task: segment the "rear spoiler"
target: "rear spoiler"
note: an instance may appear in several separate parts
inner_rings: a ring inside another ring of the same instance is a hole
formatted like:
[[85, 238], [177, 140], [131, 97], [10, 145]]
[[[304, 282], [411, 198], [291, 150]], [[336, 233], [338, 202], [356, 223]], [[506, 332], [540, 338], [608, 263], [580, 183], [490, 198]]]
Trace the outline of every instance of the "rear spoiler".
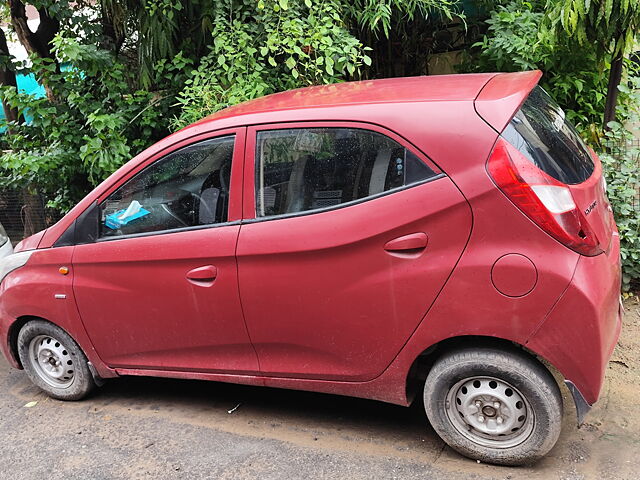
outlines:
[[474, 102], [475, 109], [480, 117], [499, 133], [502, 132], [532, 90], [538, 83], [543, 74], [540, 70], [511, 73], [500, 73], [495, 75], [486, 83], [478, 94]]

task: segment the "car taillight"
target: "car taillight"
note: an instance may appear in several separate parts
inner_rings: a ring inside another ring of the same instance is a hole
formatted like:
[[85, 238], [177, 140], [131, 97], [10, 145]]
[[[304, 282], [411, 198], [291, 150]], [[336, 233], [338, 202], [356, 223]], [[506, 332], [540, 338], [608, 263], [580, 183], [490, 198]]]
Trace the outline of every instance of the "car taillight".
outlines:
[[602, 253], [598, 238], [575, 203], [568, 187], [545, 173], [528, 160], [515, 148], [502, 138], [499, 138], [487, 163], [487, 169], [491, 177], [500, 189], [519, 209], [548, 234], [566, 246], [583, 255], [594, 256]]

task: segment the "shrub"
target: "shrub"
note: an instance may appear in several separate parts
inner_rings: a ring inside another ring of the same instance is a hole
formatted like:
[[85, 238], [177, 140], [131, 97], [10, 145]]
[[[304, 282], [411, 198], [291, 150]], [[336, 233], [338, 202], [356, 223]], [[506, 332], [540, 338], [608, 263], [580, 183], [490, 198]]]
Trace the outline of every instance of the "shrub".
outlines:
[[474, 44], [467, 60], [461, 67], [466, 71], [518, 71], [539, 69], [545, 72], [540, 84], [563, 107], [568, 117], [592, 143], [596, 143], [602, 134], [600, 126], [606, 98], [607, 80], [604, 70], [608, 65], [600, 65], [593, 51], [586, 50], [569, 37], [559, 40], [544, 28], [545, 1], [529, 2], [512, 1], [504, 5], [497, 6], [487, 21], [488, 29], [482, 40]]
[[28, 115], [33, 120], [29, 123], [19, 122], [9, 125], [10, 132], [3, 136], [8, 150], [3, 153], [0, 168], [0, 185], [24, 189], [35, 188], [49, 199], [49, 207], [63, 212], [69, 209], [89, 191], [139, 151], [168, 133], [167, 100], [148, 91], [131, 89], [132, 79], [126, 67], [111, 54], [92, 45], [82, 44], [74, 39], [67, 39], [58, 34], [53, 41], [55, 52], [59, 60], [71, 66], [67, 71], [59, 71], [50, 59], [32, 56], [32, 70], [38, 72], [56, 96], [54, 101], [19, 92], [10, 87], [3, 87], [0, 93], [7, 102], [18, 110], [22, 116]]
[[310, 0], [294, 2], [279, 0], [261, 0], [256, 2], [245, 2], [237, 6], [221, 5], [214, 12], [212, 36], [214, 40], [207, 54], [186, 82], [186, 86], [178, 96], [178, 103], [181, 108], [181, 114], [174, 122], [174, 128], [187, 125], [207, 115], [230, 105], [271, 93], [305, 86], [338, 82], [348, 77], [357, 77], [361, 66], [372, 63], [361, 42], [349, 33], [342, 17], [341, 3], [336, 1], [311, 2]]
[[[628, 130], [621, 124], [617, 122], [610, 122], [611, 130], [606, 134], [608, 149], [600, 155], [607, 184], [607, 194], [611, 203], [620, 234], [621, 242], [621, 253], [623, 273], [623, 291], [629, 291], [640, 286], [640, 149], [638, 142]], [[640, 78], [630, 80], [631, 88], [625, 84], [620, 87], [624, 94], [629, 95], [630, 101], [622, 114], [628, 117], [631, 124], [640, 125]]]

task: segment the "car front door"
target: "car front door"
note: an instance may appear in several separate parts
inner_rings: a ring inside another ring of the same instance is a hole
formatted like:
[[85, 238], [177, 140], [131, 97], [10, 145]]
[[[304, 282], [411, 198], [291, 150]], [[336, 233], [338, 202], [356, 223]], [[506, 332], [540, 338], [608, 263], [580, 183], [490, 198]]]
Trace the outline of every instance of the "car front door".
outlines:
[[434, 301], [464, 249], [471, 227], [471, 210], [460, 191], [429, 159], [401, 137], [380, 127], [364, 124], [329, 122], [263, 126], [248, 129], [243, 210], [244, 216], [237, 250], [240, 292], [247, 326], [258, 355], [262, 373], [267, 376], [354, 381], [372, 380], [391, 363]]
[[73, 254], [74, 288], [78, 309], [88, 334], [99, 356], [111, 367], [212, 372], [256, 373], [258, 369], [256, 356], [248, 337], [239, 301], [235, 252], [240, 227], [242, 178], [245, 128], [221, 132], [175, 146], [156, 159], [151, 159], [104, 195], [93, 216], [98, 224], [97, 240], [77, 245]]

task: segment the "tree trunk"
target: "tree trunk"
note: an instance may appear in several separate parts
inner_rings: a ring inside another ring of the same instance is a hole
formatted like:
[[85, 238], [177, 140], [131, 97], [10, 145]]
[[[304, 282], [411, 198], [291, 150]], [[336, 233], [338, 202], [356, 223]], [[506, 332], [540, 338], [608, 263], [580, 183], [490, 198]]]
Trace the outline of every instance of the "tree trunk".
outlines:
[[[35, 54], [42, 58], [49, 58], [55, 63], [57, 71], [59, 71], [59, 64], [54, 54], [51, 49], [51, 42], [59, 30], [60, 25], [57, 19], [49, 15], [48, 11], [44, 8], [38, 8], [40, 23], [35, 33], [28, 28], [26, 8], [24, 3], [20, 0], [9, 0], [10, 13], [12, 26], [18, 38], [29, 54]], [[48, 99], [53, 102], [55, 98], [54, 94], [50, 87], [44, 81], [43, 83]]]
[[[13, 68], [4, 30], [0, 29], [0, 56], [4, 57], [4, 61], [0, 67], [0, 85], [5, 86], [10, 86], [17, 89], [17, 84], [15, 72]], [[2, 103], [6, 121], [9, 123], [8, 132], [12, 133], [10, 123], [18, 121], [18, 110], [11, 107], [3, 98]]]
[[101, 2], [101, 19], [103, 38], [101, 42], [102, 49], [112, 51], [117, 55], [119, 54], [125, 38], [123, 32], [119, 31], [120, 29], [116, 28], [111, 12], [105, 7], [104, 2]]
[[41, 197], [33, 193], [28, 188], [22, 189], [22, 203], [21, 216], [24, 228], [23, 231], [24, 238], [28, 237], [46, 228], [46, 224], [44, 212], [44, 206]]
[[624, 60], [621, 52], [620, 54], [616, 54], [611, 63], [607, 95], [604, 114], [603, 125], [603, 130], [609, 130], [608, 123], [615, 120], [616, 116], [616, 109], [618, 94], [618, 87], [621, 83]]

